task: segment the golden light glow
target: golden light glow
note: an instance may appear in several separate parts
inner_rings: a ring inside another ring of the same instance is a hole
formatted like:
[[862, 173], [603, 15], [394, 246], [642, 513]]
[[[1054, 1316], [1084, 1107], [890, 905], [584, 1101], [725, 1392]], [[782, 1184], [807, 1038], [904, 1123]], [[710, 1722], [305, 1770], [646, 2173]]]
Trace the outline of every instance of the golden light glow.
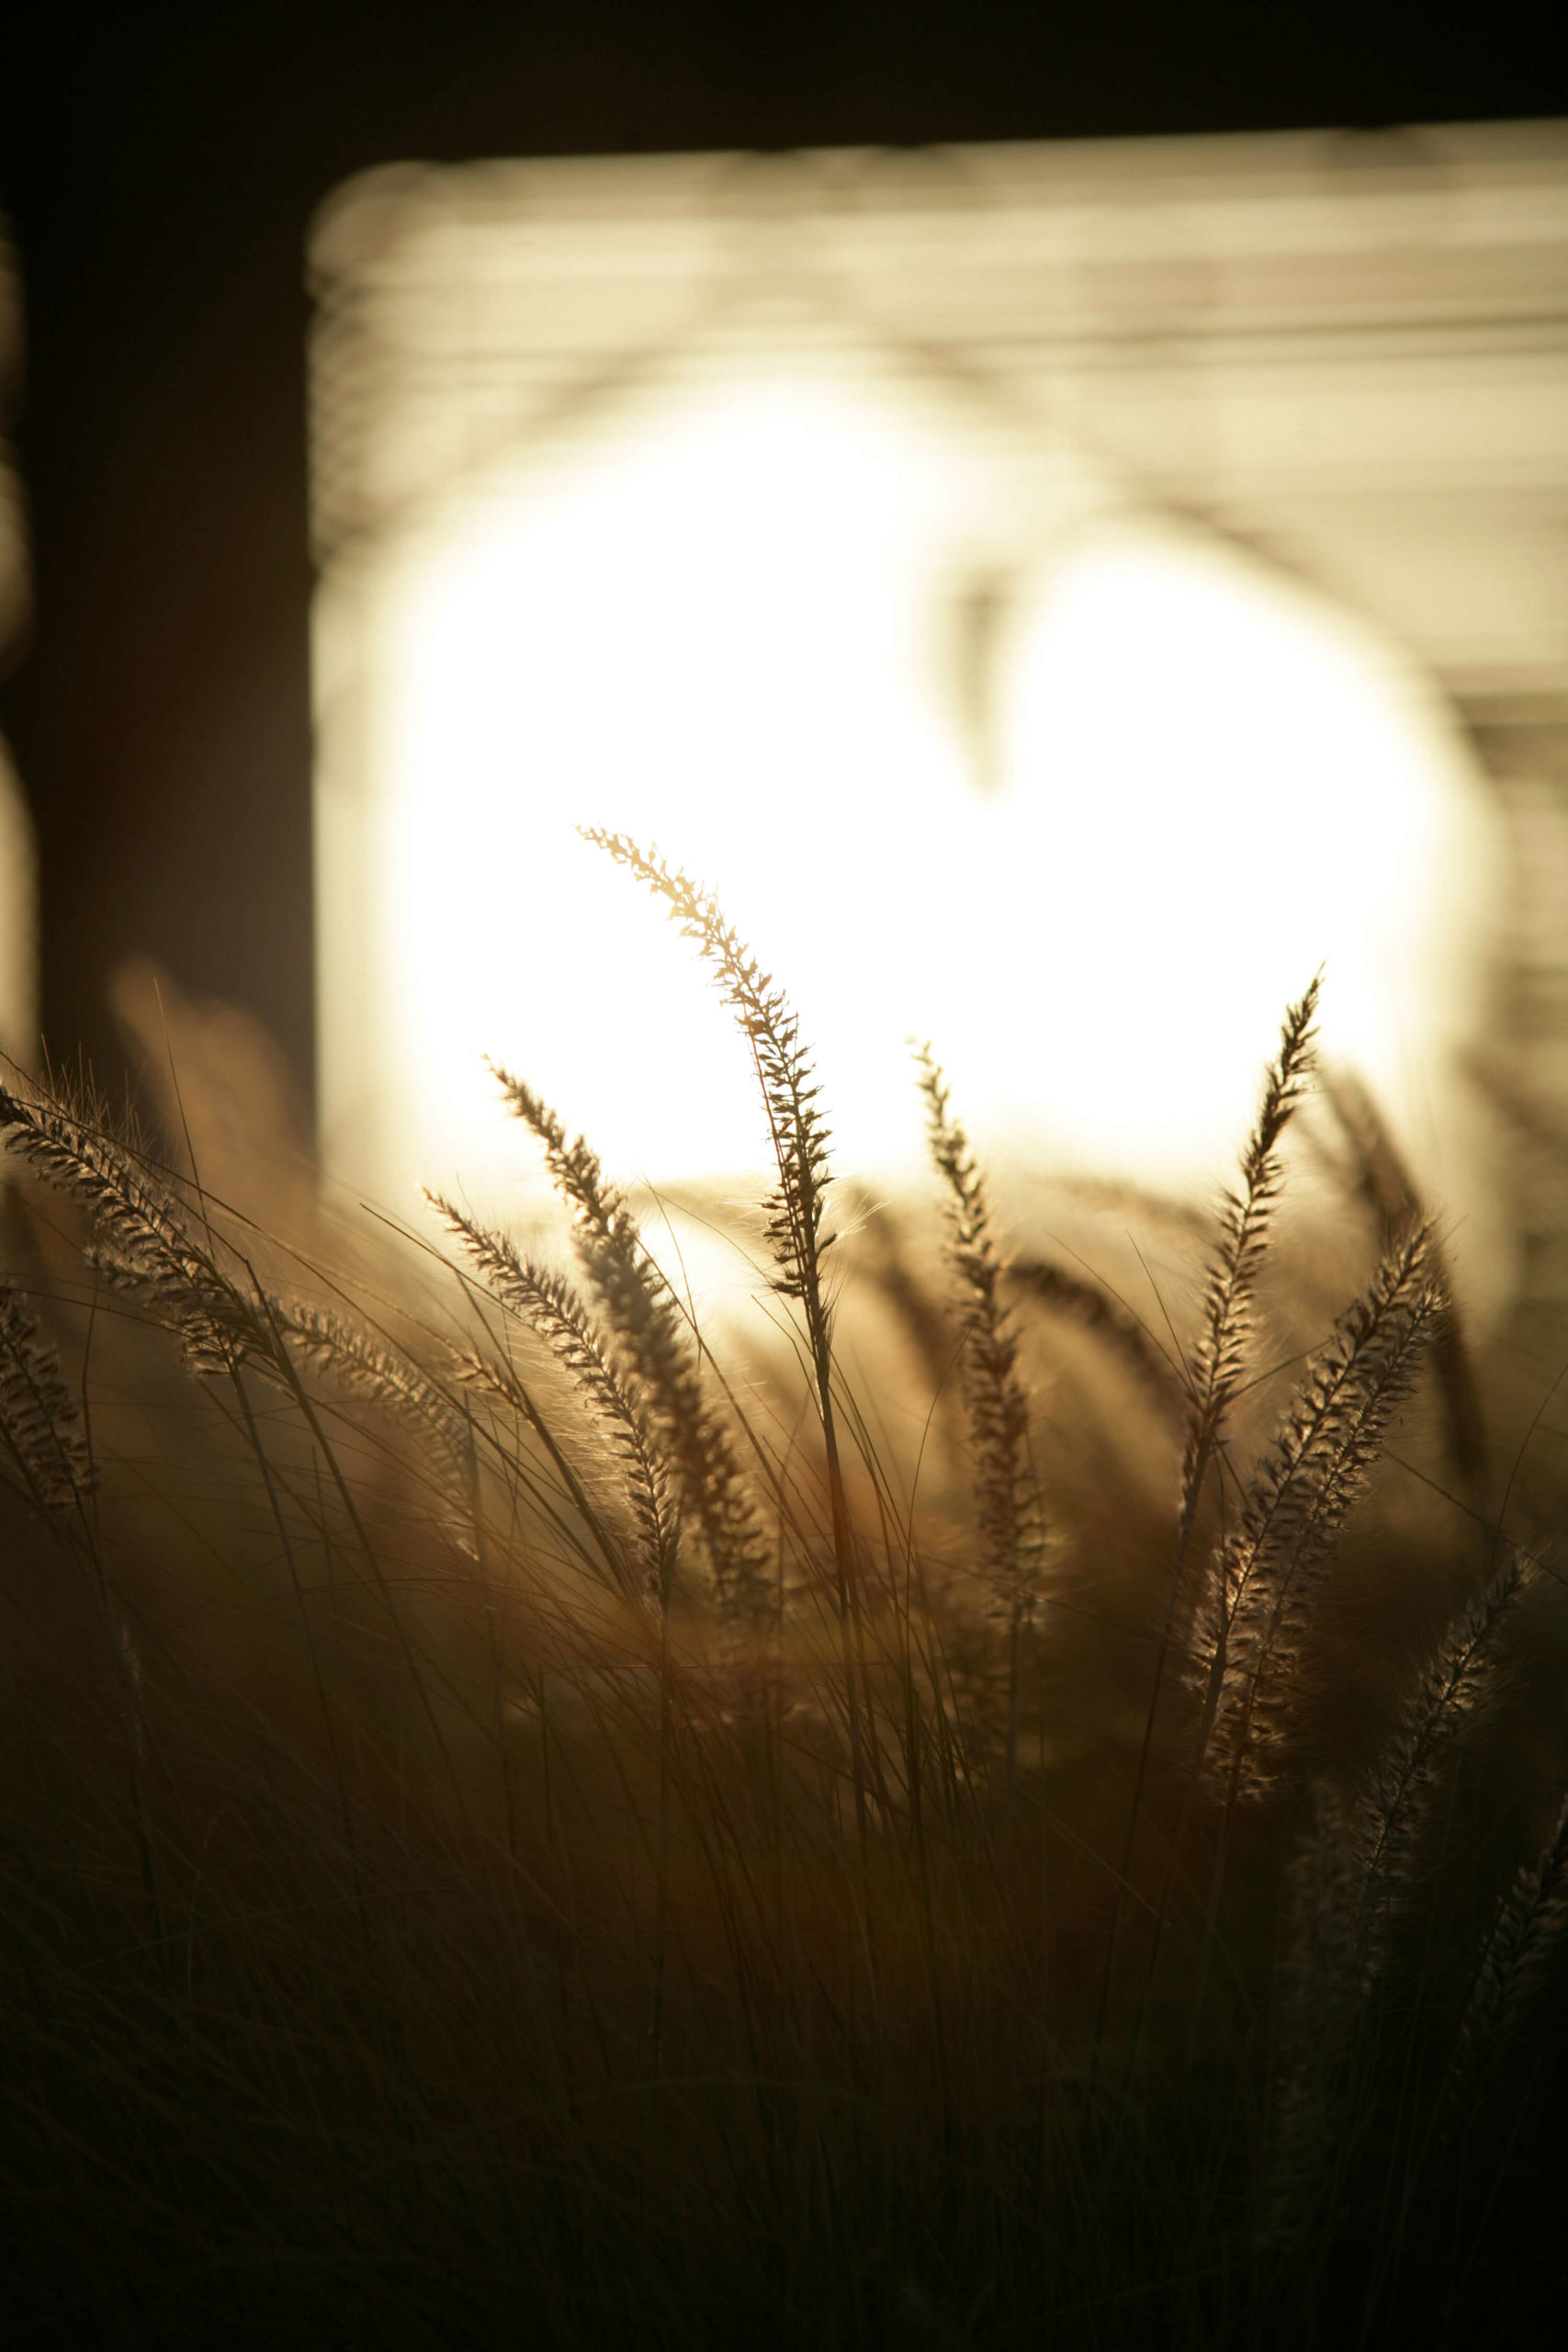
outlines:
[[661, 1179], [749, 1170], [763, 1155], [742, 1052], [680, 941], [574, 834], [586, 822], [626, 829], [708, 880], [802, 1010], [845, 1163], [886, 1180], [919, 1148], [905, 1037], [934, 1037], [976, 1129], [995, 1148], [1175, 1179], [1209, 1171], [1235, 1143], [1283, 1003], [1327, 960], [1327, 1033], [1427, 1146], [1447, 1045], [1475, 1018], [1495, 847], [1462, 752], [1432, 707], [1372, 638], [1222, 548], [1110, 509], [1086, 469], [1036, 487], [1035, 563], [1009, 572], [991, 677], [993, 774], [980, 778], [942, 641], [984, 535], [984, 467], [878, 385], [825, 381], [713, 387], [558, 465], [501, 482], [456, 531], [413, 549], [385, 594], [386, 766], [381, 890], [410, 1174], [481, 1182], [498, 1152], [484, 1053], [523, 1070], [617, 1169]]
[[1325, 964], [1325, 1043], [1367, 1080], [1452, 1232], [1469, 1298], [1500, 1295], [1508, 1242], [1461, 1062], [1477, 1038], [1551, 1045], [1560, 925], [1521, 922], [1521, 808], [1568, 842], [1557, 769], [1567, 652], [1558, 522], [1568, 466], [1562, 352], [1540, 340], [1568, 238], [1562, 134], [1479, 126], [1355, 152], [1305, 134], [1255, 141], [506, 164], [375, 173], [333, 199], [313, 236], [318, 920], [321, 1141], [331, 1174], [405, 1211], [430, 1182], [515, 1221], [541, 1198], [532, 1155], [499, 1110], [483, 1056], [524, 1073], [625, 1181], [714, 1177], [748, 1197], [768, 1158], [743, 1050], [687, 945], [574, 829], [623, 829], [704, 879], [794, 998], [817, 1059], [840, 1168], [892, 1189], [923, 1175], [906, 1038], [930, 1037], [994, 1172], [1100, 1169], [1207, 1191], [1231, 1166], [1284, 1004]]

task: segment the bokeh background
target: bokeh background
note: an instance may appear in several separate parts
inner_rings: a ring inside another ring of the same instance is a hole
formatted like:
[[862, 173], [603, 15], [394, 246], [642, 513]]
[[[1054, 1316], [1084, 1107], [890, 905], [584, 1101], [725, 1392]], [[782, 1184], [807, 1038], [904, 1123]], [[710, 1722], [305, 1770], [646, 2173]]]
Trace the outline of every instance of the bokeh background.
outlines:
[[1282, 6], [1220, 12], [1144, 5], [694, 6], [580, 0], [577, 5], [293, 5], [261, 8], [147, 5], [29, 8], [12, 23], [0, 87], [0, 209], [8, 217], [21, 290], [23, 336], [8, 368], [8, 435], [24, 488], [32, 603], [5, 648], [0, 718], [33, 814], [39, 863], [42, 1024], [54, 1055], [85, 1054], [113, 1086], [127, 1051], [107, 1001], [107, 975], [130, 955], [148, 954], [193, 996], [224, 998], [256, 1013], [282, 1045], [304, 1104], [313, 1091], [305, 240], [321, 200], [347, 175], [389, 160], [1142, 135], [1324, 127], [1383, 140], [1405, 123], [1522, 119], [1568, 112], [1563, 43], [1515, 11]]

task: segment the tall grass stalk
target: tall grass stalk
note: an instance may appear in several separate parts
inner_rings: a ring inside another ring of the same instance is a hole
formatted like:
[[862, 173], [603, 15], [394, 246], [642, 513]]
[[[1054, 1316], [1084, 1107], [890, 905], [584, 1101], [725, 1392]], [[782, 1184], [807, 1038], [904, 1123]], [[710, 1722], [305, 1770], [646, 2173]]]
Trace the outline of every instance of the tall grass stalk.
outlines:
[[741, 1027], [750, 1050], [778, 1175], [778, 1187], [765, 1204], [766, 1236], [776, 1268], [773, 1289], [801, 1307], [825, 1458], [848, 1703], [856, 1819], [863, 1851], [866, 1841], [866, 1777], [862, 1724], [864, 1659], [855, 1544], [840, 1454], [835, 1408], [830, 1303], [823, 1283], [823, 1263], [835, 1237], [823, 1227], [829, 1185], [829, 1133], [818, 1105], [820, 1092], [788, 998], [724, 917], [715, 896], [626, 836], [591, 828], [583, 835], [665, 901], [670, 916], [715, 970], [722, 997]]
[[[774, 1161], [764, 1203], [771, 1332], [718, 1348], [660, 1269], [637, 1205], [522, 1076], [496, 1075], [566, 1206], [574, 1272], [439, 1195], [442, 1242], [337, 1230], [296, 1189], [286, 1233], [221, 1197], [172, 1022], [174, 1164], [78, 1089], [4, 1081], [0, 1248], [0, 2211], [12, 2217], [8, 2294], [39, 2343], [491, 2346], [525, 2327], [554, 2346], [1055, 2345], [1310, 2351], [1351, 2311], [1366, 2340], [1478, 2342], [1531, 2274], [1530, 2227], [1556, 2211], [1536, 2157], [1568, 2080], [1561, 2010], [1565, 1834], [1567, 1633], [1549, 1561], [1567, 1496], [1514, 1334], [1469, 1356], [1488, 1432], [1516, 1448], [1495, 1576], [1477, 1579], [1473, 1519], [1451, 1487], [1450, 1279], [1425, 1214], [1344, 1217], [1369, 1181], [1277, 1225], [1286, 1134], [1310, 1075], [1315, 987], [1289, 1013], [1236, 1185], [1219, 1214], [1056, 1186], [1047, 1238], [993, 1195], [929, 1048], [918, 1073], [940, 1191], [829, 1223], [829, 1142], [791, 1005], [701, 888], [621, 836], [595, 836], [693, 937], [748, 1041]], [[1130, 1302], [1145, 1273], [1168, 1316], [1159, 1345]], [[1495, 2211], [1466, 2202], [1478, 2162], [1500, 2185]]]
[[[1124, 1889], [1129, 1883], [1166, 1676], [1183, 1612], [1190, 1613], [1190, 1555], [1204, 1491], [1247, 1371], [1257, 1295], [1283, 1179], [1282, 1139], [1308, 1089], [1316, 1058], [1314, 1026], [1322, 978], [1321, 970], [1284, 1017], [1278, 1056], [1266, 1071], [1258, 1116], [1242, 1156], [1240, 1189], [1224, 1194], [1216, 1238], [1209, 1262], [1198, 1340], [1185, 1372], [1190, 1402], [1179, 1492], [1174, 1556], [1131, 1797], [1104, 1958], [1096, 2032], [1096, 2057], [1105, 2030], [1112, 1988]], [[1157, 1959], [1165, 1916], [1184, 1842], [1179, 1831], [1159, 1901], [1149, 1973]], [[1134, 2050], [1143, 2021], [1143, 1996], [1134, 2030]], [[1183, 1803], [1183, 1832], [1190, 1795]]]
[[1029, 1447], [1029, 1408], [1018, 1368], [1019, 1341], [999, 1294], [1002, 1267], [994, 1241], [985, 1183], [967, 1136], [953, 1115], [943, 1073], [927, 1043], [916, 1050], [932, 1160], [944, 1187], [950, 1260], [960, 1289], [963, 1382], [969, 1419], [980, 1571], [995, 1594], [1008, 1623], [1008, 1702], [1001, 1830], [1004, 1857], [1011, 1844], [1025, 1642], [1040, 1602], [1045, 1536]]

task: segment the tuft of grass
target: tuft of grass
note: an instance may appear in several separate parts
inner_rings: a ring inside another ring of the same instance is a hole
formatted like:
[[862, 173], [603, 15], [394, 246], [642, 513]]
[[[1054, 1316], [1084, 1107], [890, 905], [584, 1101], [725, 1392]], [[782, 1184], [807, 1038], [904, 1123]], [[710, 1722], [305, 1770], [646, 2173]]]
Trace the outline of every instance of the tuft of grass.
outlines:
[[[1352, 1154], [1343, 1199], [1288, 1200], [1290, 1129], [1312, 1081], [1317, 982], [1288, 1012], [1235, 1184], [1213, 1212], [1062, 1186], [1049, 1233], [1010, 1231], [929, 1047], [919, 1055], [935, 1193], [879, 1205], [834, 1186], [814, 1070], [787, 997], [699, 884], [621, 835], [592, 834], [612, 861], [665, 902], [740, 1028], [774, 1171], [759, 1206], [774, 1346], [714, 1345], [660, 1265], [637, 1203], [521, 1076], [494, 1075], [564, 1203], [575, 1274], [434, 1195], [452, 1255], [332, 1233], [291, 1174], [286, 1210], [216, 1195], [197, 1112], [167, 1156], [80, 1091], [9, 1077], [0, 1092], [11, 1180], [0, 1192], [0, 2003], [9, 2303], [37, 2344], [626, 2345], [1204, 2346], [1496, 2340], [1531, 2311], [1568, 2056], [1562, 2016], [1568, 1635], [1553, 1560], [1565, 1493], [1521, 1324], [1483, 1347], [1467, 1336], [1436, 1235], [1365, 1098], [1335, 1076]], [[1364, 1264], [1322, 1306], [1356, 1200], [1373, 1209]], [[1483, 1502], [1485, 1463], [1513, 1454], [1505, 1503]], [[244, 1165], [240, 1073], [221, 1164]]]

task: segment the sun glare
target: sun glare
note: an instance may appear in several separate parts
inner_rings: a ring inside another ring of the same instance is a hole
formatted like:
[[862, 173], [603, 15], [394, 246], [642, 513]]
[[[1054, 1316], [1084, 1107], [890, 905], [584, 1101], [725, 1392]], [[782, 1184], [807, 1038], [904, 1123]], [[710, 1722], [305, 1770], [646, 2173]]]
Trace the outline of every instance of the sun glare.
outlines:
[[1548, 873], [1562, 845], [1561, 371], [1534, 341], [1563, 235], [1560, 140], [1473, 127], [1367, 149], [1315, 137], [389, 166], [335, 192], [311, 232], [319, 1135], [330, 1176], [406, 1214], [430, 1182], [525, 1225], [549, 1191], [498, 1101], [486, 1056], [526, 1077], [622, 1181], [754, 1189], [769, 1153], [743, 1048], [688, 946], [577, 828], [623, 830], [707, 885], [798, 1007], [841, 1170], [888, 1192], [927, 1179], [908, 1040], [931, 1040], [999, 1189], [1058, 1171], [1117, 1174], [1212, 1198], [1246, 1129], [1282, 1011], [1324, 966], [1324, 1043], [1370, 1087], [1449, 1235], [1470, 1306], [1507, 1295], [1515, 1244], [1476, 1057], [1554, 1090], [1563, 991]]
[[[482, 1193], [519, 1157], [496, 1112], [486, 1054], [525, 1072], [618, 1171], [659, 1181], [751, 1171], [766, 1148], [737, 1041], [679, 939], [576, 835], [583, 823], [626, 830], [705, 880], [800, 1007], [843, 1163], [889, 1182], [919, 1150], [906, 1038], [932, 1038], [980, 1137], [1015, 1160], [1120, 1169], [1168, 1183], [1210, 1175], [1232, 1149], [1283, 1005], [1325, 961], [1328, 1043], [1362, 1069], [1426, 1160], [1441, 1145], [1447, 1059], [1480, 1006], [1495, 849], [1463, 751], [1431, 703], [1368, 631], [1222, 544], [1119, 507], [1083, 468], [1036, 468], [1003, 514], [998, 467], [874, 376], [705, 384], [498, 478], [440, 531], [411, 540], [377, 584], [383, 756], [372, 967], [393, 1007], [385, 1031], [392, 1160], [363, 1172], [382, 1186], [460, 1179]], [[965, 582], [991, 580], [980, 688], [960, 690]]]

